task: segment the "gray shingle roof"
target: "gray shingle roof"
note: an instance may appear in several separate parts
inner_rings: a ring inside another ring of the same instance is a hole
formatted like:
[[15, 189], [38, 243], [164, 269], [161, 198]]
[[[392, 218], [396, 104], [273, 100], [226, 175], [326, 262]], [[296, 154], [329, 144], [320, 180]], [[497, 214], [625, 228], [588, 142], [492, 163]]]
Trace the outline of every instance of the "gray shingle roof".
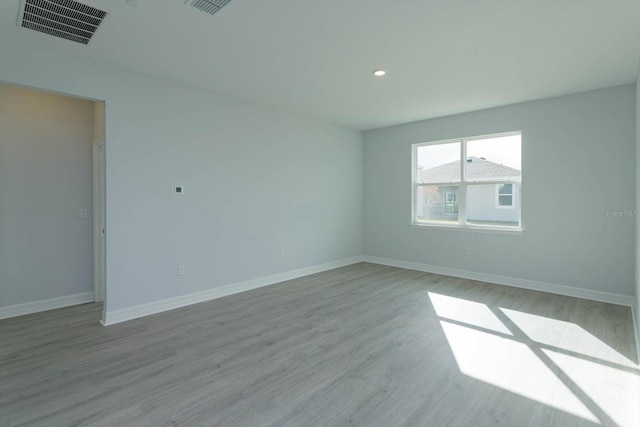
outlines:
[[[521, 175], [521, 171], [507, 166], [489, 161], [483, 158], [473, 157], [468, 157], [466, 167], [466, 175], [468, 180], [499, 180], [518, 179]], [[456, 161], [420, 171], [418, 175], [418, 183], [442, 183], [459, 181], [460, 177], [460, 160]]]

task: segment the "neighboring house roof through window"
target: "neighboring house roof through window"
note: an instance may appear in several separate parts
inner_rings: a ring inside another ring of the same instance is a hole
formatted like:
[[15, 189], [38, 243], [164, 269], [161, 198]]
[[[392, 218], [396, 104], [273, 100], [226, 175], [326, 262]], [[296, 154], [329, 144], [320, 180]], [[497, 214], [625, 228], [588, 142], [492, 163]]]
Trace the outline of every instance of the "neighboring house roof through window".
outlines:
[[[466, 167], [466, 180], [500, 180], [519, 179], [521, 175], [521, 171], [507, 166], [489, 161], [483, 158], [475, 157], [468, 157]], [[419, 182], [430, 182], [437, 183], [456, 182], [460, 180], [460, 161], [456, 161], [420, 171], [419, 172]]]

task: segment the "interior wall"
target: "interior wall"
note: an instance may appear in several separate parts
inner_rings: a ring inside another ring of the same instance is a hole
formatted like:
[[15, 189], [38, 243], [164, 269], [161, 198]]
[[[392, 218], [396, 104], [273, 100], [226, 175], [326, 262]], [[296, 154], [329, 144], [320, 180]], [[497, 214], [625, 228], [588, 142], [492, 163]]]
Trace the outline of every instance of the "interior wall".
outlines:
[[[635, 108], [636, 142], [636, 187], [635, 191], [636, 197], [636, 211], [637, 215], [640, 214], [640, 68], [636, 85], [636, 101]], [[637, 334], [636, 338], [640, 340], [640, 255], [640, 221], [639, 217], [636, 217], [636, 233], [635, 256], [635, 285], [636, 307], [636, 318], [637, 326], [636, 330]], [[637, 344], [640, 348], [640, 343]]]
[[[365, 255], [594, 290], [630, 296], [634, 294], [635, 156], [635, 84], [622, 86], [413, 123], [365, 132], [364, 158], [365, 178], [364, 222], [365, 226]], [[411, 212], [411, 143], [522, 130], [522, 218], [524, 230], [520, 236], [453, 230], [418, 229], [410, 226]], [[470, 248], [470, 255], [465, 255], [465, 248]]]
[[[84, 293], [92, 291], [92, 159], [91, 144], [93, 133], [93, 109], [92, 102], [19, 87], [0, 84], [0, 307], [9, 306]], [[87, 217], [81, 218], [81, 209], [87, 209]]]
[[[362, 255], [362, 133], [318, 121], [253, 106], [189, 86], [46, 52], [33, 45], [22, 46], [0, 42], [0, 79], [106, 101], [106, 142], [107, 312], [274, 274]], [[177, 183], [185, 187], [184, 195], [173, 195], [170, 188]], [[185, 276], [178, 276], [178, 265], [185, 265]]]

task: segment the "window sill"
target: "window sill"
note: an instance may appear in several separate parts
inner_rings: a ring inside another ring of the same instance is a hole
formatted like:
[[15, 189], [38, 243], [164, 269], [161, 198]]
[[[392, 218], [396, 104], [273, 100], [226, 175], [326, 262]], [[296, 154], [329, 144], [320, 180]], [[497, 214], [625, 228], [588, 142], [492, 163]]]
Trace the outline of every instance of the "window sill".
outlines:
[[455, 225], [432, 224], [424, 223], [414, 223], [410, 225], [412, 228], [436, 230], [457, 231], [495, 234], [516, 235], [523, 235], [523, 227], [508, 227], [486, 226], [477, 226], [465, 225], [467, 226]]

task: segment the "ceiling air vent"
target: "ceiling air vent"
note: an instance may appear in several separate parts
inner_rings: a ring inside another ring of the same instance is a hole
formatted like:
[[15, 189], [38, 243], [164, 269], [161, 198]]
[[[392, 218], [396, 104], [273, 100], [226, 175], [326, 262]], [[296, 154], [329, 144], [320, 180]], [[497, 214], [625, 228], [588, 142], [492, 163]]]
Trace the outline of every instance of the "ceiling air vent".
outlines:
[[185, 3], [190, 5], [202, 11], [212, 15], [219, 11], [222, 7], [229, 3], [232, 0], [187, 0]]
[[74, 0], [23, 0], [23, 6], [19, 22], [19, 26], [83, 44], [88, 44], [98, 27], [106, 16], [107, 12]]

